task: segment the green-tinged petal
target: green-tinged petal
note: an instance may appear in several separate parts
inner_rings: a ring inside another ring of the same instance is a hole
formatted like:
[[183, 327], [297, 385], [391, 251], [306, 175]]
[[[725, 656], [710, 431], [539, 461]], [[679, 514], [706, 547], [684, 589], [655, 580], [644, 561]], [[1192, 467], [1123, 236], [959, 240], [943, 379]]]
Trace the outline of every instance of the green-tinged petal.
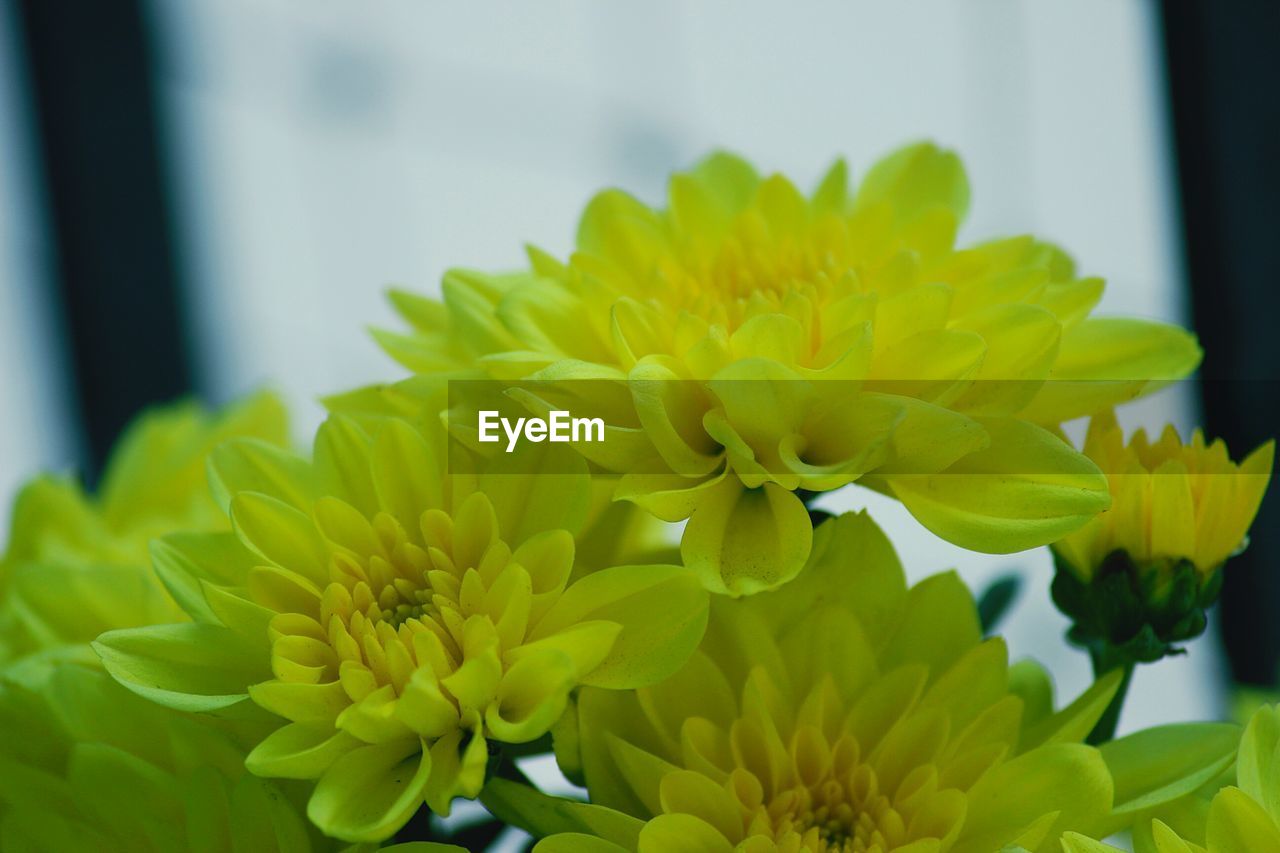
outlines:
[[341, 415], [332, 415], [318, 428], [314, 442], [314, 473], [319, 493], [331, 495], [341, 495], [344, 500], [366, 513], [370, 513], [378, 509], [370, 462], [372, 440], [367, 430], [356, 419]]
[[224, 443], [213, 450], [208, 460], [210, 488], [222, 509], [228, 512], [233, 494], [245, 491], [259, 492], [276, 498], [304, 512], [308, 510], [316, 495], [314, 479], [311, 467], [305, 460], [286, 450], [259, 439], [243, 438]]
[[279, 400], [269, 393], [258, 393], [211, 415], [206, 413], [196, 404], [188, 401], [147, 411], [131, 424], [109, 461], [99, 493], [99, 503], [108, 522], [119, 530], [133, 524], [145, 524], [149, 517], [170, 515], [193, 496], [204, 497], [206, 485], [206, 461], [210, 450], [224, 440], [242, 436], [251, 436], [281, 446], [287, 442], [287, 416]]
[[706, 500], [718, 492], [728, 476], [728, 469], [722, 469], [719, 473], [700, 480], [686, 478], [678, 475], [650, 474], [626, 474], [619, 478], [613, 496], [615, 500], [632, 502], [663, 521], [678, 522], [688, 518]]
[[1115, 814], [1130, 815], [1163, 805], [1191, 793], [1217, 776], [1233, 762], [1239, 741], [1239, 728], [1233, 725], [1218, 723], [1185, 723], [1152, 728], [1109, 742], [1100, 749], [1115, 782]]
[[1050, 543], [1073, 531], [1110, 506], [1110, 496], [1106, 479], [1094, 463], [1051, 433], [1023, 421], [1001, 420], [985, 422], [992, 441], [989, 448], [971, 454], [940, 474], [924, 476], [899, 476], [889, 480], [894, 493], [921, 523], [950, 542], [985, 553], [1009, 553]]
[[539, 533], [559, 529], [578, 532], [586, 519], [591, 497], [591, 486], [584, 460], [563, 445], [525, 444], [512, 454], [498, 454], [483, 470], [478, 479], [478, 487], [490, 498], [505, 540], [514, 548]]
[[230, 807], [227, 823], [231, 828], [233, 851], [262, 851], [266, 853], [289, 853], [308, 850], [311, 846], [309, 827], [274, 784], [246, 774], [241, 776], [232, 789]]
[[663, 814], [649, 821], [640, 833], [638, 853], [731, 853], [733, 846], [719, 831], [701, 819], [687, 814]]
[[1263, 806], [1272, 816], [1280, 817], [1280, 708], [1269, 706], [1258, 710], [1251, 719], [1240, 742], [1237, 770], [1239, 787]]
[[1066, 853], [1121, 853], [1119, 849], [1077, 833], [1065, 833], [1062, 838], [1062, 850]]
[[634, 850], [643, 822], [637, 818], [603, 806], [550, 796], [531, 787], [495, 777], [487, 783], [480, 796], [481, 802], [501, 821], [521, 828], [538, 837], [569, 833], [586, 833], [627, 850]]
[[840, 604], [856, 615], [872, 642], [881, 645], [887, 642], [907, 598], [907, 586], [902, 566], [889, 540], [866, 512], [844, 514], [823, 523], [814, 531], [814, 545], [806, 566], [799, 576], [754, 604], [763, 617], [783, 631], [806, 620], [812, 612], [828, 604]]
[[298, 723], [333, 726], [337, 717], [352, 703], [340, 680], [321, 684], [295, 683], [272, 680], [252, 685], [248, 689], [249, 695], [257, 705], [277, 715]]
[[891, 434], [892, 457], [874, 472], [881, 477], [931, 474], [944, 470], [969, 454], [990, 446], [990, 439], [981, 422], [967, 416], [914, 398], [866, 393], [862, 397], [874, 399], [882, 405], [898, 406], [903, 411], [903, 417]]
[[423, 801], [432, 764], [420, 740], [415, 739], [362, 747], [351, 751], [334, 762], [318, 783], [308, 803], [307, 816], [325, 833], [349, 841], [380, 841], [393, 835], [413, 814]]
[[794, 577], [804, 565], [812, 546], [812, 527], [805, 505], [796, 495], [772, 483], [766, 483], [758, 489], [744, 489], [737, 481], [728, 480], [705, 494], [686, 527], [681, 545], [681, 553], [686, 566], [698, 575], [707, 590], [736, 596], [747, 595], [779, 586]]
[[[1102, 819], [1111, 803], [1113, 788], [1107, 767], [1096, 749], [1078, 744], [1054, 744], [1021, 755], [994, 768], [971, 789], [968, 796], [969, 810], [963, 839], [954, 849], [955, 853], [989, 853], [1033, 826], [1042, 827], [1043, 838], [1021, 840], [1024, 846], [1034, 850], [1046, 837], [1052, 837], [1052, 827], [1089, 828]], [[1055, 813], [1057, 818], [1044, 827], [1042, 821]]]
[[1280, 850], [1280, 828], [1262, 806], [1237, 787], [1227, 787], [1217, 794], [1210, 809], [1206, 831], [1206, 847], [1214, 853], [1251, 853]]
[[1009, 669], [1009, 692], [1022, 700], [1023, 706], [1022, 723], [1025, 729], [1029, 729], [1052, 715], [1054, 706], [1053, 685], [1050, 675], [1039, 663], [1031, 659], [1024, 659], [1013, 664]]
[[228, 707], [248, 698], [248, 685], [270, 677], [268, 663], [253, 652], [253, 646], [229, 629], [217, 625], [197, 624], [177, 624], [121, 630], [105, 633], [93, 645], [109, 673], [119, 682], [141, 696], [179, 710], [210, 711]]
[[1040, 423], [1054, 424], [1102, 411], [1157, 389], [1191, 374], [1199, 364], [1202, 352], [1194, 335], [1178, 327], [1144, 320], [1125, 318], [1089, 318], [1063, 334], [1057, 361], [1046, 383], [1021, 416]]
[[242, 586], [246, 583], [249, 572], [259, 561], [231, 532], [215, 533], [177, 533], [152, 541], [150, 551], [155, 572], [174, 599], [190, 617], [198, 621], [217, 621], [204, 596], [203, 582]]
[[338, 757], [361, 745], [359, 741], [342, 731], [334, 731], [332, 727], [312, 726], [296, 723], [291, 723], [275, 731], [258, 744], [245, 759], [245, 765], [252, 773], [263, 776], [304, 779], [319, 779]]
[[1143, 820], [1133, 831], [1134, 850], [1138, 853], [1207, 853], [1203, 847], [1185, 840], [1166, 824], [1159, 820], [1153, 820], [1149, 824]]
[[729, 726], [737, 712], [737, 697], [724, 674], [708, 655], [698, 650], [683, 667], [669, 678], [636, 692], [639, 703], [659, 734], [672, 743], [679, 742], [685, 721], [697, 716], [719, 726]]
[[585, 621], [607, 621], [623, 626], [606, 659], [582, 679], [584, 684], [614, 688], [638, 687], [658, 681], [676, 671], [695, 649], [705, 630], [708, 608], [707, 596], [691, 573], [678, 566], [621, 566], [592, 573], [570, 586], [529, 635], [532, 642], [549, 638]]
[[922, 142], [898, 150], [875, 163], [861, 181], [854, 202], [854, 212], [879, 204], [890, 204], [899, 224], [905, 224], [938, 207], [951, 211], [956, 220], [964, 219], [969, 203], [969, 188], [967, 179], [959, 159], [953, 152], [942, 150], [930, 143]]
[[566, 833], [547, 837], [537, 843], [534, 848], [534, 853], [632, 853], [634, 848], [624, 847], [594, 836], [578, 833]]
[[564, 653], [548, 649], [544, 653], [525, 656], [507, 668], [498, 687], [495, 704], [491, 705], [485, 714], [485, 729], [494, 739], [508, 743], [523, 743], [536, 739], [547, 732], [564, 711], [569, 691], [574, 685], [578, 673], [572, 657]]
[[[136, 838], [139, 844], [158, 850], [181, 849], [181, 805], [171, 775], [133, 755], [106, 744], [85, 743], [74, 746], [69, 762], [68, 777], [80, 806], [120, 838]], [[138, 800], [147, 803], [152, 814], [140, 813], [135, 804]]]
[[387, 510], [407, 529], [417, 526], [422, 512], [427, 508], [444, 506], [444, 474], [441, 457], [432, 451], [424, 435], [401, 419], [393, 418], [387, 420], [375, 436], [372, 452], [373, 481], [380, 505]]
[[712, 826], [724, 839], [738, 841], [742, 833], [742, 818], [740, 806], [731, 793], [702, 773], [686, 770], [681, 770], [669, 774], [662, 779], [660, 786], [660, 795], [665, 812], [692, 815]]
[[425, 788], [425, 801], [433, 812], [445, 816], [450, 814], [452, 800], [458, 797], [475, 798], [482, 789], [489, 754], [485, 738], [478, 734], [467, 735], [460, 729], [439, 739], [431, 746], [430, 757], [431, 770]]
[[986, 344], [985, 356], [973, 384], [955, 403], [956, 408], [971, 414], [989, 416], [1009, 416], [1024, 408], [1033, 399], [1049, 374], [1057, 355], [1061, 329], [1059, 322], [1049, 311], [1038, 306], [1011, 304], [987, 309], [965, 317], [958, 326], [980, 334]]
[[65, 644], [86, 644], [105, 630], [181, 620], [184, 615], [142, 566], [100, 565], [89, 571], [73, 562], [60, 563], [31, 563], [17, 566], [4, 593], [8, 600], [6, 619], [13, 619], [11, 626], [0, 635], [6, 640], [17, 639], [21, 646], [24, 633], [34, 639], [36, 647], [50, 647]]
[[629, 694], [618, 691], [588, 688], [579, 692], [578, 701], [581, 771], [593, 802], [633, 815], [651, 814], [643, 798], [635, 793], [622, 770], [610, 753], [611, 731], [623, 731], [632, 739], [643, 738], [647, 744], [656, 740], [642, 708]]
[[279, 500], [259, 493], [245, 492], [234, 496], [231, 503], [231, 516], [237, 532], [245, 543], [262, 557], [276, 565], [295, 571], [316, 583], [322, 584], [328, 581], [329, 559], [327, 546], [309, 516]]
[[750, 203], [760, 183], [760, 176], [750, 163], [738, 155], [724, 151], [716, 151], [699, 161], [688, 174], [716, 200], [720, 208], [730, 214], [736, 214]]
[[[1124, 674], [1118, 668], [1098, 679], [1068, 706], [1059, 711], [1032, 721], [1028, 720], [1020, 746], [1024, 750], [1046, 743], [1083, 741], [1092, 730], [1106, 709], [1119, 686]], [[1051, 710], [1052, 697], [1050, 693], [1049, 700]]]
[[902, 618], [883, 657], [884, 666], [888, 668], [896, 665], [922, 663], [927, 665], [932, 673], [941, 673], [981, 640], [982, 632], [972, 594], [956, 573], [947, 572], [930, 577], [913, 587], [908, 593]]

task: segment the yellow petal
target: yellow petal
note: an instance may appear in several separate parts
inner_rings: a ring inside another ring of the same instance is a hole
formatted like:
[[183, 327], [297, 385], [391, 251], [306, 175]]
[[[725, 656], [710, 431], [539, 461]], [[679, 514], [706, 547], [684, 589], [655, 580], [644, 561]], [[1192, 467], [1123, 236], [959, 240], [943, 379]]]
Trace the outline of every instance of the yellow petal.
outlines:
[[352, 842], [377, 842], [390, 837], [407, 822], [423, 801], [432, 764], [420, 741], [413, 739], [356, 748], [335, 761], [318, 783], [308, 803], [307, 815], [324, 833]]
[[[969, 793], [969, 812], [963, 837], [954, 849], [958, 853], [987, 853], [1009, 843], [1018, 842], [1034, 850], [1056, 828], [1089, 828], [1102, 819], [1111, 803], [1112, 783], [1105, 764], [1096, 749], [1078, 744], [1053, 744], [1021, 755], [996, 767], [979, 781]], [[1025, 838], [1025, 832], [1033, 826], [1039, 838]]]
[[970, 549], [988, 553], [1009, 553], [1053, 542], [1081, 526], [1111, 504], [1106, 479], [1095, 464], [1049, 432], [1022, 421], [1000, 420], [984, 422], [992, 440], [991, 447], [971, 454], [938, 475], [903, 475], [889, 480], [894, 493], [921, 523], [947, 540]]
[[638, 687], [658, 681], [676, 671], [695, 649], [706, 627], [708, 599], [690, 571], [678, 566], [622, 566], [591, 573], [570, 586], [529, 635], [531, 642], [549, 638], [585, 621], [606, 621], [623, 626], [604, 661], [581, 679], [586, 684], [614, 688]]
[[1255, 853], [1259, 851], [1280, 850], [1280, 830], [1273, 819], [1262, 806], [1237, 787], [1226, 787], [1216, 795], [1210, 808], [1206, 836], [1206, 847], [1216, 853]]
[[306, 725], [292, 723], [278, 729], [258, 744], [245, 759], [245, 766], [255, 775], [303, 779], [318, 779], [341, 756], [360, 745], [359, 741], [342, 731], [335, 732], [331, 727]]
[[807, 510], [796, 495], [772, 483], [766, 483], [759, 489], [747, 490], [734, 481], [725, 481], [721, 486], [706, 493], [686, 527], [681, 545], [681, 553], [686, 566], [700, 577], [704, 586], [710, 591], [739, 596], [777, 587], [794, 577], [804, 565], [812, 544], [812, 529]]
[[1212, 780], [1229, 767], [1235, 756], [1239, 735], [1238, 726], [1217, 723], [1189, 723], [1154, 727], [1107, 743], [1100, 749], [1115, 782], [1115, 812], [1120, 815], [1129, 815], [1171, 802], [1194, 791]]
[[648, 822], [640, 833], [638, 853], [731, 853], [733, 846], [724, 836], [711, 825], [696, 817], [684, 814], [664, 814]]
[[1058, 358], [1049, 380], [1021, 415], [1039, 423], [1054, 424], [1101, 411], [1150, 392], [1191, 374], [1199, 364], [1202, 353], [1193, 334], [1176, 327], [1144, 320], [1124, 318], [1089, 318], [1063, 334]]

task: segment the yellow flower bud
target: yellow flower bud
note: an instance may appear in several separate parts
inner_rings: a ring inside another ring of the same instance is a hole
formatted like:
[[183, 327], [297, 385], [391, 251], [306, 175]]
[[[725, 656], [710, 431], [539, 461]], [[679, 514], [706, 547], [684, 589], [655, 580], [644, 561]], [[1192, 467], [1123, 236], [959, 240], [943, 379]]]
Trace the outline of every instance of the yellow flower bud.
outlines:
[[1111, 552], [1122, 550], [1136, 563], [1146, 566], [1169, 565], [1186, 559], [1203, 575], [1214, 571], [1242, 546], [1268, 484], [1274, 460], [1274, 441], [1264, 444], [1238, 464], [1232, 461], [1222, 440], [1207, 444], [1199, 429], [1185, 445], [1171, 425], [1153, 443], [1140, 428], [1127, 443], [1112, 414], [1093, 418], [1083, 450], [1107, 475], [1113, 507], [1053, 546], [1057, 554], [1082, 580], [1089, 580]]

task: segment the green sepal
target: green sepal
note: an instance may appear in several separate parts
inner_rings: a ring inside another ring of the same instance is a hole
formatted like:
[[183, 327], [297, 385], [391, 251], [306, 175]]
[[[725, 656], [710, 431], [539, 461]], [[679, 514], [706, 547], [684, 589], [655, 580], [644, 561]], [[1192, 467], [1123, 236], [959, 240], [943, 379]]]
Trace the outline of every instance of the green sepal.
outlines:
[[1123, 550], [1115, 550], [1104, 559], [1090, 580], [1084, 580], [1055, 552], [1056, 573], [1051, 589], [1055, 605], [1074, 622], [1067, 635], [1071, 643], [1088, 650], [1102, 670], [1134, 663], [1149, 663], [1184, 651], [1179, 645], [1202, 635], [1207, 623], [1205, 611], [1215, 603], [1220, 593], [1222, 572], [1201, 573], [1189, 560], [1168, 560], [1139, 565]]

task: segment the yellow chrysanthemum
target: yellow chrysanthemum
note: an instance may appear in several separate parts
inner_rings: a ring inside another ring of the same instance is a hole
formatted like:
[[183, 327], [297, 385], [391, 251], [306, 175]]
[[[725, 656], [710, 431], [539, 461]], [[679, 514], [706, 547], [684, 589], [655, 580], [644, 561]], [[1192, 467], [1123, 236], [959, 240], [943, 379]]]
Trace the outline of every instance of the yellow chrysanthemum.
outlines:
[[250, 440], [224, 444], [211, 463], [213, 486], [234, 522], [235, 534], [166, 538], [156, 550], [157, 564], [186, 581], [173, 585], [195, 623], [108, 633], [95, 644], [111, 674], [136, 692], [174, 707], [215, 712], [248, 701], [289, 721], [252, 750], [247, 767], [259, 775], [317, 780], [307, 808], [310, 819], [329, 835], [355, 841], [377, 841], [393, 835], [423, 803], [446, 815], [455, 796], [475, 797], [485, 779], [493, 746], [533, 741], [550, 730], [577, 684], [630, 688], [660, 679], [678, 667], [696, 646], [705, 625], [708, 597], [689, 574], [677, 566], [624, 566], [593, 572], [571, 583], [575, 527], [580, 524], [590, 488], [584, 471], [536, 477], [511, 476], [489, 469], [463, 470], [457, 456], [446, 467], [440, 430], [424, 433], [398, 418], [364, 423], [334, 415], [319, 429], [311, 462]]
[[685, 668], [663, 683], [626, 694], [583, 689], [579, 702], [580, 768], [559, 749], [570, 773], [583, 775], [594, 805], [540, 806], [514, 785], [495, 779], [485, 800], [499, 815], [543, 833], [560, 832], [539, 845], [539, 853], [558, 851], [814, 851], [991, 853], [1009, 843], [1045, 850], [1065, 828], [1094, 829], [1112, 805], [1112, 780], [1098, 751], [1079, 743], [1113, 693], [1118, 680], [1104, 679], [1064, 712], [1053, 713], [1044, 674], [1031, 663], [1009, 669], [1004, 642], [982, 638], [972, 597], [956, 574], [941, 574], [908, 589], [890, 544], [864, 514], [842, 516], [818, 527], [813, 558], [797, 579], [779, 590], [743, 600], [717, 599], [703, 645]]
[[531, 381], [519, 397], [536, 414], [554, 407], [605, 419], [607, 439], [579, 449], [604, 470], [622, 475], [616, 494], [669, 521], [687, 520], [682, 556], [712, 590], [739, 595], [774, 587], [792, 577], [804, 563], [813, 536], [799, 491], [829, 491], [857, 481], [897, 496], [928, 528], [965, 547], [994, 553], [1018, 550], [1055, 541], [1107, 507], [1105, 483], [1093, 465], [1039, 426], [1091, 413], [1190, 373], [1200, 356], [1192, 335], [1143, 320], [1089, 318], [1103, 282], [1077, 277], [1071, 261], [1058, 249], [1023, 236], [959, 250], [954, 237], [968, 206], [969, 186], [956, 155], [923, 143], [903, 149], [876, 164], [850, 196], [845, 165], [838, 162], [809, 198], [779, 175], [762, 179], [743, 159], [719, 153], [671, 179], [667, 209], [654, 210], [618, 190], [601, 193], [588, 205], [568, 264], [532, 250], [530, 273], [501, 276], [456, 271], [445, 277], [443, 304], [399, 293], [394, 299], [415, 333], [379, 336], [390, 353], [415, 372], [458, 375], [470, 370], [504, 383]]
[[55, 664], [29, 659], [20, 670], [0, 674], [0, 728], [8, 734], [0, 742], [0, 849], [32, 853], [170, 851], [252, 851], [292, 853], [339, 849], [337, 843], [320, 837], [307, 824], [294, 800], [276, 785], [245, 771], [243, 734], [232, 723], [220, 726], [144, 701], [118, 686], [101, 670], [63, 662]]
[[1069, 639], [1090, 651], [1096, 671], [1154, 661], [1179, 650], [1178, 644], [1200, 636], [1207, 624], [1206, 610], [1216, 602], [1223, 582], [1221, 566], [1242, 544], [1269, 482], [1275, 443], [1266, 443], [1238, 465], [1232, 462], [1221, 440], [1207, 446], [1199, 430], [1185, 446], [1171, 426], [1152, 444], [1140, 429], [1127, 444], [1113, 416], [1107, 412], [1092, 419], [1084, 451], [1106, 472], [1113, 497], [1113, 508], [1053, 545], [1057, 571], [1051, 590], [1057, 607], [1074, 620]]
[[179, 620], [183, 615], [151, 570], [147, 549], [151, 538], [177, 530], [225, 530], [228, 521], [208, 494], [204, 467], [213, 446], [230, 437], [249, 436], [280, 445], [287, 440], [287, 421], [282, 405], [265, 393], [211, 415], [192, 402], [157, 408], [135, 420], [112, 453], [98, 493], [89, 496], [75, 479], [50, 475], [38, 477], [26, 485], [16, 500], [7, 550], [0, 562], [0, 661], [55, 646], [83, 646], [107, 629]]
[[248, 775], [243, 764], [248, 745], [265, 733], [264, 726], [199, 719], [143, 701], [112, 682], [87, 644], [103, 630], [177, 619], [183, 615], [149, 566], [147, 540], [179, 526], [213, 530], [228, 528], [227, 519], [208, 494], [204, 470], [211, 447], [230, 436], [253, 436], [266, 443], [285, 441], [285, 412], [275, 398], [263, 395], [211, 416], [191, 403], [157, 409], [136, 420], [114, 451], [99, 493], [90, 496], [72, 480], [43, 476], [26, 485], [15, 507], [0, 605], [0, 644], [9, 654], [0, 671], [0, 849], [55, 853], [69, 850], [134, 851], [304, 851], [338, 849], [309, 828], [298, 806], [277, 786]]
[[1274, 441], [1269, 441], [1237, 464], [1232, 461], [1222, 440], [1207, 445], [1201, 430], [1194, 431], [1190, 443], [1184, 444], [1172, 426], [1167, 426], [1157, 441], [1151, 442], [1141, 428], [1127, 442], [1113, 415], [1107, 413], [1093, 417], [1083, 450], [1107, 475], [1113, 507], [1053, 546], [1059, 557], [1082, 579], [1088, 581], [1111, 553], [1122, 550], [1138, 565], [1171, 565], [1188, 560], [1202, 575], [1215, 571], [1242, 545], [1268, 486], [1274, 462]]
[[[1261, 853], [1280, 849], [1280, 709], [1273, 706], [1260, 709], [1251, 720], [1241, 740], [1237, 765], [1237, 784], [1224, 787], [1212, 799], [1202, 839], [1187, 840], [1159, 819], [1135, 828], [1134, 845], [1136, 853]], [[1083, 836], [1068, 834], [1061, 843], [1065, 853], [1115, 853], [1115, 848]]]

